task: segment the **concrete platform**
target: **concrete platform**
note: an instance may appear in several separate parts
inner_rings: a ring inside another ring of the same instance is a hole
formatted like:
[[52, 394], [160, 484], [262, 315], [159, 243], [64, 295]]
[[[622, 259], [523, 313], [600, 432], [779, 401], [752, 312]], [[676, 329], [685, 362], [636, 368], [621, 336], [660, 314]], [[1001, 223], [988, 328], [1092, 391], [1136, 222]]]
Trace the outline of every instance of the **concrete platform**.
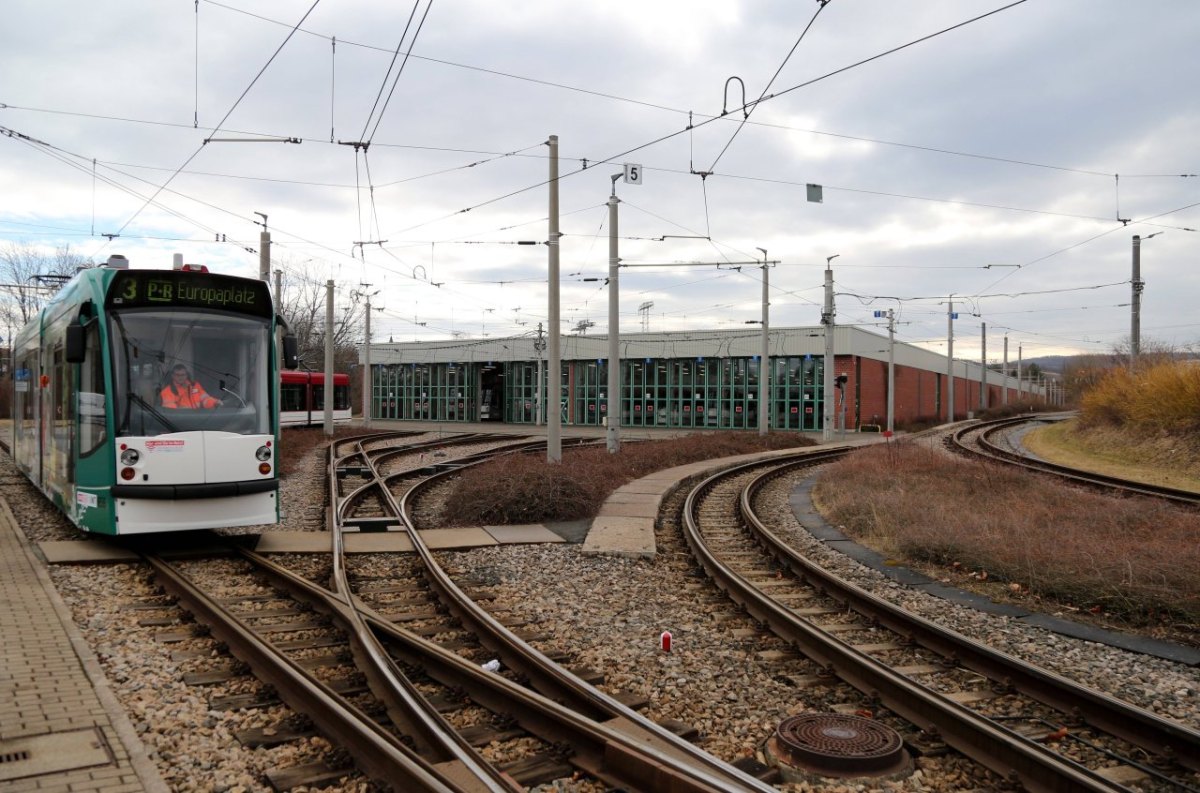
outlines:
[[[718, 471], [742, 463], [789, 455], [798, 450], [794, 448], [698, 462], [656, 472], [622, 486], [612, 493], [602, 506], [592, 523], [581, 552], [592, 555], [606, 555], [636, 558], [653, 558], [657, 553], [654, 530], [664, 498], [681, 483], [691, 479], [700, 480]], [[855, 446], [883, 442], [883, 436], [872, 434], [852, 435], [844, 442], [802, 448], [808, 451], [819, 451], [846, 446]]]
[[169, 792], [107, 682], [101, 666], [73, 622], [69, 610], [56, 591], [45, 568], [4, 502], [0, 499], [0, 757], [0, 789], [7, 791], [67, 791], [133, 793], [138, 791]]
[[38, 543], [37, 546], [48, 564], [75, 563], [79, 564], [94, 563], [106, 563], [137, 562], [139, 557], [136, 551], [99, 540], [84, 540], [74, 541], [47, 541]]
[[[423, 540], [432, 550], [455, 550], [506, 544], [561, 543], [571, 541], [570, 533], [577, 530], [571, 523], [450, 528], [427, 530], [420, 533]], [[255, 549], [259, 553], [327, 553], [330, 549], [330, 536], [324, 532], [268, 532], [259, 536]], [[350, 554], [371, 553], [406, 553], [414, 550], [407, 533], [403, 531], [347, 533], [344, 537], [345, 551]]]

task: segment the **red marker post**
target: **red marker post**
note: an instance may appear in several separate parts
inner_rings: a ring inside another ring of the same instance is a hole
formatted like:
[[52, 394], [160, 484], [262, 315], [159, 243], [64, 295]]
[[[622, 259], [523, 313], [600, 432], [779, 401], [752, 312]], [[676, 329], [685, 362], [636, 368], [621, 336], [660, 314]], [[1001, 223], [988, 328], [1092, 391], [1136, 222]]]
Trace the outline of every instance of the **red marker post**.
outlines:
[[672, 639], [672, 634], [668, 631], [664, 631], [660, 637], [660, 644], [662, 651], [668, 653], [671, 651]]

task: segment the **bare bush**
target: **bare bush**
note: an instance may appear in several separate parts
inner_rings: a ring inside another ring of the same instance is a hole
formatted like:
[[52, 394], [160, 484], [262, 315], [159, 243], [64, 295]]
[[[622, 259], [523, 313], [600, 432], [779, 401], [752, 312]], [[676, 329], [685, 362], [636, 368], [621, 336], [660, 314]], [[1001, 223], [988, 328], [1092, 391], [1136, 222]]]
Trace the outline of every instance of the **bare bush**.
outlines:
[[760, 451], [814, 445], [812, 440], [795, 434], [771, 433], [764, 437], [748, 433], [721, 432], [700, 434], [667, 440], [624, 443], [619, 454], [610, 454], [603, 448], [565, 449], [561, 464], [548, 464], [543, 453], [510, 456], [470, 468], [455, 480], [442, 517], [449, 525], [514, 524], [580, 519], [594, 516], [606, 497], [623, 484], [653, 472], [693, 462]]
[[1200, 617], [1200, 550], [1195, 513], [1144, 499], [1120, 499], [1069, 488], [1028, 473], [995, 465], [956, 460], [915, 444], [897, 444], [890, 451], [881, 447], [869, 447], [826, 469], [815, 492], [828, 518], [854, 537], [881, 542], [914, 560], [977, 571], [1014, 583], [1035, 596], [1130, 617], [1170, 614], [1194, 621]]
[[1200, 432], [1200, 366], [1182, 362], [1163, 362], [1130, 370], [1126, 368], [1113, 368], [1082, 397], [1080, 423], [1083, 427], [1111, 426], [1144, 432], [1162, 432], [1185, 436]]

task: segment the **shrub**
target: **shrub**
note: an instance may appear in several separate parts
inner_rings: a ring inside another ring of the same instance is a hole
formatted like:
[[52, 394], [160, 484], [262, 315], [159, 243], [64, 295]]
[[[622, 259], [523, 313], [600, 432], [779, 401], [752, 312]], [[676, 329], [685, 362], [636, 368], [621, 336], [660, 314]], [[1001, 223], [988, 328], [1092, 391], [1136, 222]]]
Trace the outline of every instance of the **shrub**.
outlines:
[[1080, 422], [1083, 427], [1113, 426], [1140, 432], [1186, 435], [1200, 432], [1200, 365], [1178, 362], [1163, 362], [1134, 370], [1115, 368], [1107, 372], [1096, 385], [1082, 396]]
[[821, 477], [816, 494], [829, 519], [859, 538], [880, 538], [907, 557], [940, 565], [955, 564], [1027, 587], [1032, 594], [1138, 617], [1158, 613], [1180, 615], [1193, 622], [1200, 617], [1200, 554], [1194, 513], [1145, 499], [1113, 497], [1079, 491], [1026, 472], [1002, 466], [957, 460], [916, 444], [892, 444], [892, 450], [870, 446], [827, 468]]
[[589, 518], [594, 516], [606, 497], [619, 486], [653, 472], [702, 460], [734, 456], [753, 452], [813, 445], [814, 441], [799, 435], [779, 432], [766, 435], [732, 432], [714, 432], [666, 440], [623, 443], [619, 454], [611, 454], [603, 447], [564, 450], [561, 464], [548, 464], [543, 453], [511, 455], [466, 469], [452, 484], [441, 519], [446, 525], [516, 524]]

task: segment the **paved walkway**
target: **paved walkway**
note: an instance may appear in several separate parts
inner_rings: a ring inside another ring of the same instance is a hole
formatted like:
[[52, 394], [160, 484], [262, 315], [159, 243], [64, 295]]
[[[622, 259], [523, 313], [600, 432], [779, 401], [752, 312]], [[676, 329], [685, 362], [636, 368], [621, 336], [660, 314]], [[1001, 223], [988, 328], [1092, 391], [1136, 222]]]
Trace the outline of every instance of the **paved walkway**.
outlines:
[[98, 661], [73, 623], [70, 613], [4, 501], [0, 500], [0, 790], [10, 793], [21, 791], [54, 791], [120, 793], [168, 791], [118, 702], [108, 687]]
[[883, 442], [881, 434], [848, 434], [845, 441], [811, 447], [799, 447], [699, 462], [660, 471], [629, 483], [615, 490], [601, 507], [584, 541], [582, 551], [586, 554], [620, 556], [638, 558], [653, 558], [656, 553], [654, 531], [664, 498], [680, 483], [692, 479], [699, 479], [718, 470], [746, 462], [784, 456], [800, 451], [815, 451], [851, 445], [855, 446]]

